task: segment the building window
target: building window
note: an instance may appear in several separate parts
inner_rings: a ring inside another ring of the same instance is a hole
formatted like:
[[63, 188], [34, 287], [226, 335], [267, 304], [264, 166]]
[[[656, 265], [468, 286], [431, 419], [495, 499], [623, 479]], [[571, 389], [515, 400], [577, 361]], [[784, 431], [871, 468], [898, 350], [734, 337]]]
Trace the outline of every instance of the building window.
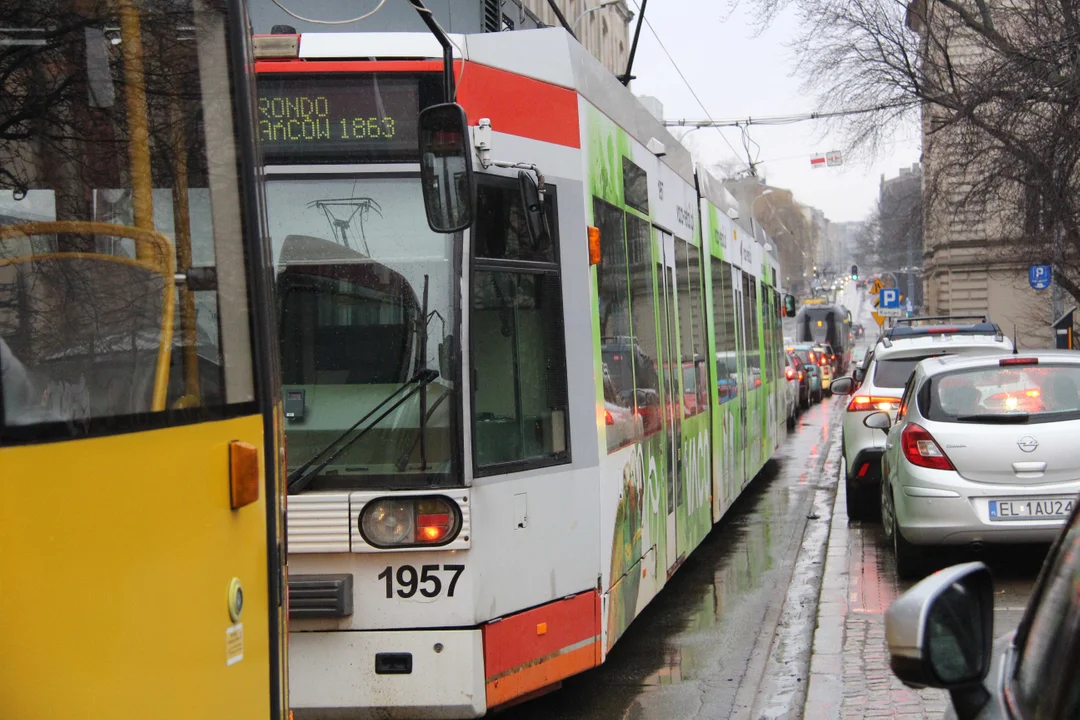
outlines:
[[477, 187], [477, 206], [472, 281], [471, 328], [471, 354], [473, 397], [473, 457], [477, 475], [488, 475], [569, 462], [568, 399], [560, 269], [557, 259], [553, 189], [549, 184], [545, 200], [550, 232], [534, 241], [528, 234], [516, 183], [483, 178]]

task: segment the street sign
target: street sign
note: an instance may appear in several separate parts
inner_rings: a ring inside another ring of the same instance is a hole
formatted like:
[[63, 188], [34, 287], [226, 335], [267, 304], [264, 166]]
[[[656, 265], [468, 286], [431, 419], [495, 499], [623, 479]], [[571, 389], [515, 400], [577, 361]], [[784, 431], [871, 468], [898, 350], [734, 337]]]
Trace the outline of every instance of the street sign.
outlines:
[[833, 167], [842, 165], [842, 155], [840, 151], [831, 151], [825, 154], [827, 166]]
[[900, 310], [900, 298], [899, 289], [895, 288], [882, 288], [879, 292], [879, 308], [884, 309], [891, 309]]
[[899, 307], [893, 307], [889, 308], [879, 308], [875, 314], [879, 315], [883, 318], [890, 317], [903, 317], [904, 313], [903, 309]]
[[1029, 268], [1029, 283], [1031, 287], [1037, 290], [1042, 290], [1050, 286], [1052, 275], [1051, 265], [1031, 265]]
[[810, 158], [810, 163], [812, 168], [826, 167], [826, 157], [823, 155], [815, 155]]

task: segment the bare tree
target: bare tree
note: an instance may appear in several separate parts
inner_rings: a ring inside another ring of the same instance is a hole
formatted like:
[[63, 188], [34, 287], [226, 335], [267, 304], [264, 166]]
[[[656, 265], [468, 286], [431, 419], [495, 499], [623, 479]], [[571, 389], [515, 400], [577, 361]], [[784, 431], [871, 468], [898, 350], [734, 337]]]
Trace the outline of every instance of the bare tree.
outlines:
[[921, 120], [924, 131], [925, 208], [928, 234], [979, 243], [983, 255], [999, 260], [1053, 263], [1061, 287], [1080, 301], [1080, 25], [1077, 0], [910, 0], [755, 0], [761, 24], [768, 24], [780, 11], [793, 6], [803, 29], [795, 42], [806, 84], [818, 95], [822, 111], [860, 110], [838, 116], [834, 125], [845, 134], [851, 151], [874, 153], [902, 123]]

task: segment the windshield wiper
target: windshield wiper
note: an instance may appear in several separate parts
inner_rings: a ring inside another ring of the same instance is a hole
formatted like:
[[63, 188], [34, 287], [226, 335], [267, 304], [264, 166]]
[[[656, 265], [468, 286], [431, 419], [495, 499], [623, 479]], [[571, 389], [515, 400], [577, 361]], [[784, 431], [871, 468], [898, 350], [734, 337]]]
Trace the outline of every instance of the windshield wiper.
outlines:
[[1003, 424], [1023, 424], [1028, 422], [1029, 417], [1029, 413], [1025, 412], [1013, 412], [1015, 413], [999, 414], [987, 413], [957, 416], [956, 420], [959, 422], [973, 422]]
[[[431, 369], [422, 369], [406, 382], [402, 384], [360, 419], [288, 476], [287, 487], [289, 494], [295, 494], [302, 490], [333, 461], [386, 417], [422, 389], [439, 377], [438, 371]], [[395, 402], [369, 425], [339, 447], [323, 461], [313, 468], [314, 464], [396, 396], [412, 385], [411, 390]]]

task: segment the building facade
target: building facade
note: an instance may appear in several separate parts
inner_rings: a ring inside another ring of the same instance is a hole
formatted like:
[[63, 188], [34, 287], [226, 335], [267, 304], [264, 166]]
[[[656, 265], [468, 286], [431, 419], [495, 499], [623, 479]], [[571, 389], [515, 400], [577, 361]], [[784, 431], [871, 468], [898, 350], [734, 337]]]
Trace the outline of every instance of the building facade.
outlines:
[[[631, 31], [630, 24], [634, 16], [624, 0], [556, 0], [556, 4], [584, 48], [604, 64], [606, 68], [614, 74], [621, 75], [625, 72], [629, 55]], [[548, 0], [523, 0], [523, 5], [540, 19], [544, 25], [559, 26], [559, 22]], [[514, 0], [491, 0], [506, 3]]]

